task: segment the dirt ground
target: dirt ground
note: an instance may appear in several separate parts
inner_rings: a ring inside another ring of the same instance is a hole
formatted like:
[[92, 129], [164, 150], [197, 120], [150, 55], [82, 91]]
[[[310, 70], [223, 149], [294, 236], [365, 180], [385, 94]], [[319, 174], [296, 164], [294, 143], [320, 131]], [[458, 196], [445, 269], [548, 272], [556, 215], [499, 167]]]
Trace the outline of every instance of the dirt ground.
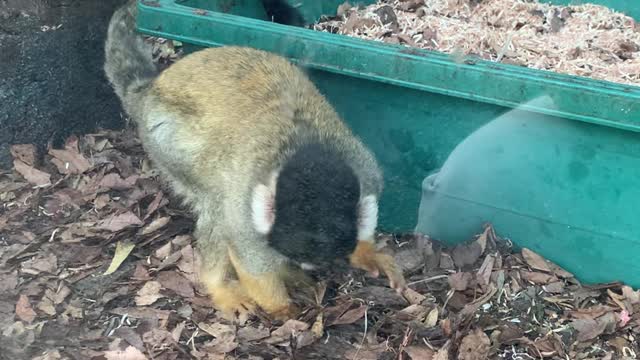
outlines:
[[635, 359], [640, 352], [637, 339], [640, 333], [640, 292], [618, 283], [584, 287], [570, 274], [525, 248], [514, 252], [511, 241], [499, 237], [490, 225], [471, 235], [469, 242], [450, 249], [422, 234], [380, 234], [403, 267], [411, 289], [400, 295], [388, 288], [386, 277], [373, 279], [356, 270], [339, 271], [319, 278], [314, 299], [308, 299], [301, 317], [280, 324], [260, 315], [238, 324], [221, 319], [199, 287], [194, 269], [196, 241], [191, 237], [193, 222], [155, 175], [133, 130], [118, 132], [107, 131], [68, 139], [62, 149], [49, 149], [40, 163], [34, 145], [14, 145], [11, 149], [15, 168], [0, 176], [0, 342], [0, 359], [463, 359]]
[[60, 147], [69, 134], [95, 131], [97, 127], [119, 129], [123, 127], [120, 104], [106, 80], [102, 69], [104, 40], [109, 20], [114, 11], [125, 0], [0, 0], [0, 130], [0, 169], [10, 170], [12, 160], [9, 150], [11, 143], [33, 143], [42, 151], [46, 151], [47, 143], [51, 141]]

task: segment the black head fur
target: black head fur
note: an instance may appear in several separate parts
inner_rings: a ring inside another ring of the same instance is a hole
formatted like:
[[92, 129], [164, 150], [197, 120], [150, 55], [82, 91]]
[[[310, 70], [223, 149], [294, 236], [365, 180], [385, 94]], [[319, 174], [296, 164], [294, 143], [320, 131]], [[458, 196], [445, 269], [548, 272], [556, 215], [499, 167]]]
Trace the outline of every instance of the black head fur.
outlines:
[[294, 261], [310, 263], [320, 267], [327, 266], [337, 259], [345, 259], [355, 248], [357, 241], [358, 204], [360, 193], [359, 181], [352, 168], [344, 161], [336, 150], [318, 141], [299, 146], [284, 166], [277, 181], [275, 203], [275, 222], [269, 238], [271, 246]]

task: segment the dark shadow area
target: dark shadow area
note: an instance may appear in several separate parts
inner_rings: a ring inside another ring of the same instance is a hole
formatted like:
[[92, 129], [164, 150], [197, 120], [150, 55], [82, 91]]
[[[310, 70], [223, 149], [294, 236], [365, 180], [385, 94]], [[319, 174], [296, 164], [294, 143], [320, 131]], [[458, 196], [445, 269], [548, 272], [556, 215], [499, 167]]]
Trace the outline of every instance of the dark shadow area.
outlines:
[[0, 0], [0, 130], [0, 168], [9, 169], [11, 165], [9, 146], [16, 143], [33, 143], [40, 147], [41, 154], [50, 140], [57, 147], [70, 133], [84, 133], [100, 128], [118, 128], [122, 126], [121, 109], [118, 100], [106, 81], [102, 70], [104, 38], [109, 20], [116, 7], [123, 4], [124, 0]]

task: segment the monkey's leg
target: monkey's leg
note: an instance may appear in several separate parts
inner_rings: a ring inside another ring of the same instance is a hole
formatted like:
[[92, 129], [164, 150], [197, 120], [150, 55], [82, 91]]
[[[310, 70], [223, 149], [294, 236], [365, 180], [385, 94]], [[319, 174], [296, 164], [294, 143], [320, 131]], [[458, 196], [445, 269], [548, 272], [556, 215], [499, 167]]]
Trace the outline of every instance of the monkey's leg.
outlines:
[[286, 285], [287, 269], [286, 265], [278, 265], [274, 264], [270, 270], [258, 272], [254, 271], [248, 271], [250, 267], [245, 264], [249, 261], [256, 261], [255, 257], [250, 260], [238, 257], [230, 248], [229, 257], [231, 262], [242, 286], [244, 290], [253, 301], [272, 317], [278, 320], [286, 320], [296, 316], [299, 312], [298, 308], [291, 300], [288, 293]]
[[376, 278], [382, 271], [389, 278], [390, 286], [400, 292], [406, 288], [406, 283], [401, 269], [392, 256], [381, 252], [376, 249], [374, 241], [360, 240], [357, 245], [354, 251], [350, 256], [350, 262], [353, 267], [367, 271]]
[[214, 307], [221, 311], [225, 318], [232, 320], [237, 316], [240, 321], [245, 321], [255, 310], [255, 304], [239, 281], [233, 278], [235, 274], [228, 257], [227, 252], [223, 248], [215, 252], [202, 252], [202, 263], [200, 267], [200, 280], [205, 287], [213, 303]]

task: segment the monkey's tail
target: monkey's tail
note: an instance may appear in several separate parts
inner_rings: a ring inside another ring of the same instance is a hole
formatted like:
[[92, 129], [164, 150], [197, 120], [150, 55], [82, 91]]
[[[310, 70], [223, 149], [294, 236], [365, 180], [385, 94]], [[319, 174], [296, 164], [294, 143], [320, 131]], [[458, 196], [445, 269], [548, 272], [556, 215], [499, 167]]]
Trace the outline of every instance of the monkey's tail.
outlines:
[[153, 61], [151, 44], [145, 42], [143, 38], [136, 30], [136, 19], [137, 13], [136, 0], [130, 0], [124, 5], [115, 11], [110, 21], [106, 38], [104, 71], [115, 92], [120, 99], [127, 114], [135, 120], [138, 119], [139, 110], [142, 105], [140, 101], [144, 95], [152, 80], [160, 73], [160, 69]]

